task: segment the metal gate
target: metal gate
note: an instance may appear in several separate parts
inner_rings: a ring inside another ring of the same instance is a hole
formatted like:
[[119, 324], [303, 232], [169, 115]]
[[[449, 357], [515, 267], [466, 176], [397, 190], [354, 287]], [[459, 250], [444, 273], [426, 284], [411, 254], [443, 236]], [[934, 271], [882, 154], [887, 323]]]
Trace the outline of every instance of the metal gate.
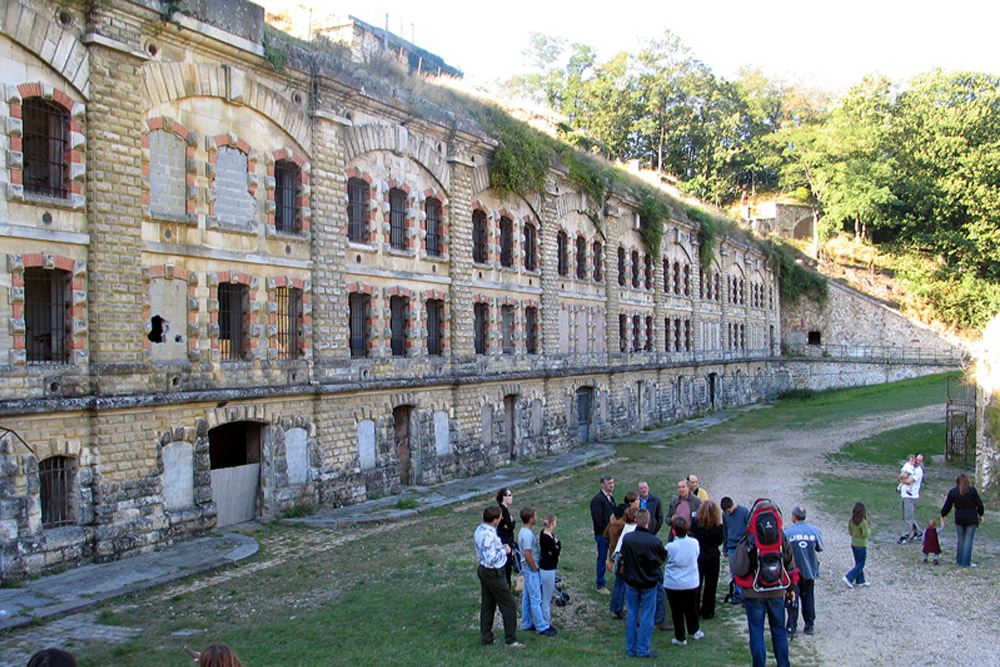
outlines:
[[946, 419], [946, 458], [948, 462], [956, 462], [967, 463], [975, 457], [975, 426], [976, 392], [975, 386], [967, 382], [965, 377], [949, 377], [947, 388]]

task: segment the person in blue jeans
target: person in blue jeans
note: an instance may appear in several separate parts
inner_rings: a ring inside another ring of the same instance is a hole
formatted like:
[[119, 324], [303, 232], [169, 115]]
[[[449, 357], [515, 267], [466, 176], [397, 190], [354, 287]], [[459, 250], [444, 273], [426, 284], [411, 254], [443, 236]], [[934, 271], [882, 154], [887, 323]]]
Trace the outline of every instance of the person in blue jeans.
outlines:
[[629, 657], [656, 658], [658, 653], [650, 651], [656, 602], [656, 590], [660, 580], [659, 572], [668, 554], [659, 538], [649, 532], [650, 512], [642, 508], [636, 515], [637, 528], [622, 539], [622, 549], [623, 577], [626, 585], [625, 596], [627, 613], [626, 622], [626, 652]]
[[546, 636], [553, 636], [557, 634], [556, 629], [550, 626], [544, 615], [541, 604], [542, 588], [539, 564], [535, 557], [541, 553], [539, 543], [534, 534], [532, 528], [536, 522], [536, 510], [532, 507], [521, 508], [520, 515], [523, 525], [518, 534], [518, 543], [521, 553], [521, 573], [524, 578], [524, 584], [522, 600], [522, 629], [526, 631], [534, 629], [538, 634]]
[[595, 541], [597, 548], [596, 575], [596, 586], [599, 593], [610, 595], [611, 591], [607, 588], [605, 575], [609, 544], [604, 536], [604, 532], [614, 514], [616, 506], [613, 494], [615, 483], [612, 475], [603, 475], [600, 480], [601, 488], [591, 501], [590, 506]]
[[970, 567], [974, 535], [984, 513], [984, 506], [976, 490], [971, 484], [968, 476], [963, 473], [957, 476], [956, 485], [948, 494], [946, 501], [941, 510], [942, 526], [948, 513], [955, 507], [955, 522], [957, 534], [957, 550], [956, 563], [963, 567]]
[[871, 531], [867, 521], [867, 513], [866, 506], [858, 501], [854, 507], [851, 519], [847, 525], [851, 536], [851, 547], [855, 565], [842, 579], [849, 588], [854, 588], [855, 584], [863, 586], [871, 585], [864, 575], [864, 567], [866, 563], [867, 541]]

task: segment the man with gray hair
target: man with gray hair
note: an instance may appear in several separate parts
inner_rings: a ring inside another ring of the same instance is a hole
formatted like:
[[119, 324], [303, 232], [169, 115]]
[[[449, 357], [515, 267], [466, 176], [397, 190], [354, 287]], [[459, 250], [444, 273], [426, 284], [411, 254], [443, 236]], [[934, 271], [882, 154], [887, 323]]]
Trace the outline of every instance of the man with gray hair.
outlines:
[[[796, 566], [799, 570], [798, 593], [798, 601], [801, 606], [804, 625], [803, 633], [813, 635], [815, 616], [814, 584], [819, 575], [819, 560], [817, 554], [823, 550], [824, 545], [821, 531], [815, 526], [806, 522], [806, 509], [797, 505], [792, 511], [793, 524], [784, 529], [786, 539], [791, 544]], [[786, 628], [789, 639], [794, 639], [797, 630], [798, 620], [798, 608], [793, 605], [787, 609]]]

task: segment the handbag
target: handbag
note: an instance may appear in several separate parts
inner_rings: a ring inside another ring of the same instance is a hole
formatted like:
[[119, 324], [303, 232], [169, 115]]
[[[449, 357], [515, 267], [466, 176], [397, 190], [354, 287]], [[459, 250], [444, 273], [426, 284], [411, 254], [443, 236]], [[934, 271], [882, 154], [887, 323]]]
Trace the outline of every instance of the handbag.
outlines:
[[524, 589], [524, 578], [523, 574], [518, 574], [514, 580], [513, 589], [515, 593], [522, 593]]

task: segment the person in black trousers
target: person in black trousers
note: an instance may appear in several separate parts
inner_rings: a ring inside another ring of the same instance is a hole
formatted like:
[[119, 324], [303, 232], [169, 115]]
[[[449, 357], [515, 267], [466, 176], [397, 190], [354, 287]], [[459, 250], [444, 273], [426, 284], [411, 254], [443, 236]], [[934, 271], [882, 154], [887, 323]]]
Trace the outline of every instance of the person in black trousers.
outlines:
[[[501, 516], [500, 521], [496, 528], [497, 534], [503, 544], [513, 549], [515, 539], [514, 534], [516, 524], [509, 510], [512, 505], [513, 498], [511, 488], [503, 487], [496, 493], [496, 500], [501, 512]], [[508, 585], [511, 585], [513, 562], [515, 558], [508, 558], [505, 567], [505, 574]]]
[[724, 540], [724, 533], [721, 509], [712, 500], [704, 502], [699, 509], [692, 535], [699, 542], [700, 548], [698, 562], [700, 581], [699, 612], [702, 619], [710, 619], [714, 617], [718, 582], [720, 569], [720, 548]]

